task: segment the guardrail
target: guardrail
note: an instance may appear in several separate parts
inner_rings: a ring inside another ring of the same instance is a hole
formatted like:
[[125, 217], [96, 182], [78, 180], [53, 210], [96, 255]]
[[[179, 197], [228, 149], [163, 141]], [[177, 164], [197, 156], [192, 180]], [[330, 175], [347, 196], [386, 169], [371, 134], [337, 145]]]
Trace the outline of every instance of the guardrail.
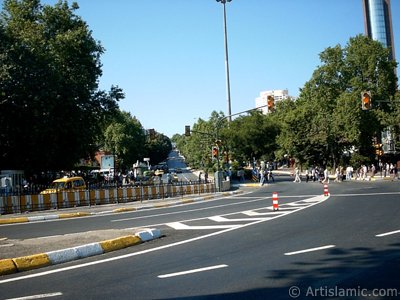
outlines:
[[129, 186], [99, 189], [92, 189], [76, 191], [65, 191], [47, 194], [17, 195], [0, 196], [0, 214], [19, 213], [52, 209], [58, 209], [82, 206], [87, 206], [118, 203], [123, 203], [155, 199], [161, 199], [171, 197], [207, 193], [216, 193], [215, 183], [196, 183], [175, 185], [171, 184], [166, 184], [143, 186]]

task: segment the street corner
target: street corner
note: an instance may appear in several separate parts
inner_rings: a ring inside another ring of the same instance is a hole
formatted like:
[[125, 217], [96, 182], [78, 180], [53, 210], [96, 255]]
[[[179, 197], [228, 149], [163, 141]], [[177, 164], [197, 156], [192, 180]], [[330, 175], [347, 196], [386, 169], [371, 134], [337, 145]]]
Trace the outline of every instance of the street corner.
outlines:
[[133, 246], [159, 238], [162, 236], [160, 229], [154, 228], [141, 228], [134, 234], [106, 240], [69, 248], [53, 251], [14, 258], [4, 259], [0, 260], [0, 276], [36, 269], [52, 265], [55, 265], [94, 256], [103, 254]]

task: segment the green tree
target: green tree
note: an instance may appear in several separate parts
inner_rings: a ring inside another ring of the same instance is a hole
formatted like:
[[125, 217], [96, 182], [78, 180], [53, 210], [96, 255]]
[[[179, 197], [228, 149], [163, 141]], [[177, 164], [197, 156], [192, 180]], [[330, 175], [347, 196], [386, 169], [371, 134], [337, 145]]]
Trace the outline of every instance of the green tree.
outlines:
[[142, 125], [135, 117], [132, 117], [130, 113], [121, 111], [115, 117], [115, 121], [108, 125], [104, 133], [104, 150], [108, 151], [115, 154], [119, 163], [119, 167], [124, 169], [131, 166], [138, 160], [142, 159], [145, 154], [145, 148], [144, 146], [146, 139]]
[[70, 7], [66, 1], [60, 1], [53, 6], [41, 5], [39, 0], [4, 0], [0, 19], [0, 126], [1, 130], [0, 153], [0, 166], [6, 168], [15, 168], [29, 170], [64, 169], [71, 168], [81, 158], [88, 157], [94, 149], [106, 118], [118, 108], [117, 101], [123, 98], [122, 90], [114, 86], [109, 93], [98, 90], [98, 79], [102, 73], [100, 57], [104, 50], [100, 43], [94, 39], [88, 25], [74, 12], [79, 8], [75, 2]]
[[338, 46], [324, 50], [320, 55], [322, 65], [315, 70], [311, 79], [307, 82], [302, 90], [293, 110], [287, 111], [282, 117], [281, 126], [282, 130], [277, 140], [281, 149], [296, 158], [301, 163], [321, 163], [333, 166], [338, 163], [344, 152], [351, 150], [363, 157], [373, 157], [372, 137], [376, 136], [384, 126], [382, 121], [391, 113], [386, 104], [380, 105], [373, 103], [376, 109], [368, 111], [361, 111], [361, 92], [366, 90], [371, 91], [374, 99], [390, 99], [394, 97], [397, 78], [394, 72], [396, 63], [389, 60], [388, 51], [380, 43], [360, 35], [350, 39], [345, 48]]
[[165, 160], [168, 156], [172, 149], [172, 144], [170, 139], [166, 136], [160, 133], [156, 132], [155, 133], [155, 137], [153, 138], [147, 135], [146, 142], [144, 149], [145, 153], [145, 157], [151, 158], [150, 159], [151, 165], [155, 165]]
[[233, 120], [225, 129], [223, 135], [231, 154], [231, 158], [238, 160], [240, 162], [250, 161], [254, 158], [258, 159], [262, 158], [266, 160], [273, 160], [276, 149], [276, 137], [279, 131], [279, 127], [274, 122], [271, 115], [263, 115], [260, 111], [255, 111], [246, 116], [241, 116]]

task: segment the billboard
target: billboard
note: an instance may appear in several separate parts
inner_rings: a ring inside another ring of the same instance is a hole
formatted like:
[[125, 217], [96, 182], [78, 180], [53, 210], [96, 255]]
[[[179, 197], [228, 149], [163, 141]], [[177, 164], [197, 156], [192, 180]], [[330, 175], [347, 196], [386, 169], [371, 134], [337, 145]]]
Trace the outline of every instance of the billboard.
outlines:
[[115, 168], [114, 161], [114, 155], [104, 155], [102, 156], [101, 157], [101, 164], [100, 168], [103, 169], [113, 169]]

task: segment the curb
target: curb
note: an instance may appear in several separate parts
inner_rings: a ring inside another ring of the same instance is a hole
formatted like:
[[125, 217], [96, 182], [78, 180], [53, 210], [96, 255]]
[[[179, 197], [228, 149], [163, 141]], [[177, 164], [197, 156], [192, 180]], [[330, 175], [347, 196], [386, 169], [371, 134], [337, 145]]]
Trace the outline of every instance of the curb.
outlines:
[[88, 257], [102, 254], [118, 250], [135, 245], [161, 237], [161, 230], [152, 228], [154, 229], [147, 229], [139, 232], [134, 235], [130, 235], [108, 240], [60, 250], [26, 256], [8, 259], [4, 259], [0, 260], [0, 276], [39, 268], [63, 263]]
[[63, 213], [52, 215], [33, 216], [29, 217], [18, 217], [14, 218], [0, 219], [0, 225], [5, 224], [23, 223], [30, 222], [49, 220], [71, 218], [89, 216], [93, 214], [91, 213], [81, 212], [78, 212], [74, 213]]

